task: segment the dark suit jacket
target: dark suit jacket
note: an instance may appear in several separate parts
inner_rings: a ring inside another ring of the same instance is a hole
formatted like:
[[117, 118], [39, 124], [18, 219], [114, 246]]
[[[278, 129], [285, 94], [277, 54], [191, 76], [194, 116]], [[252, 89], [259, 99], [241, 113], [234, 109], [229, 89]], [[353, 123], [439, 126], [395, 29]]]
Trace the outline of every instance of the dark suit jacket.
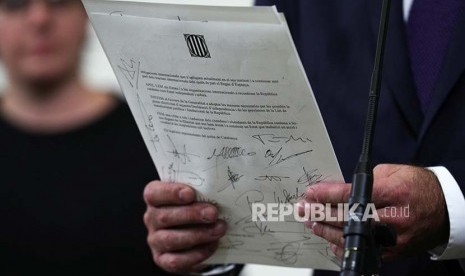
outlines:
[[[271, 5], [276, 4], [279, 10], [285, 13], [294, 40], [320, 108], [342, 170], [346, 180], [350, 181], [356, 162], [360, 154], [367, 107], [369, 86], [373, 66], [382, 0], [278, 0], [274, 1], [258, 0], [257, 4]], [[431, 104], [426, 113], [422, 113], [415, 89], [409, 62], [401, 0], [392, 0], [391, 15], [385, 58], [385, 66], [374, 145], [374, 163], [405, 163], [427, 166], [442, 165], [449, 169], [465, 192], [465, 16], [462, 17], [448, 49], [442, 71], [436, 86]], [[456, 261], [440, 262], [429, 261], [429, 256], [426, 254], [384, 266], [384, 275], [456, 275], [461, 272]]]

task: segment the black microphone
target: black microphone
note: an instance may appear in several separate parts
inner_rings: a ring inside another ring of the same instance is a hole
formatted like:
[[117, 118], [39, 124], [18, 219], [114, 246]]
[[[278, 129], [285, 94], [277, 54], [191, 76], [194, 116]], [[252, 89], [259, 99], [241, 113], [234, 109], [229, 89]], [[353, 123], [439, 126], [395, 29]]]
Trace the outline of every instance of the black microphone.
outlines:
[[[378, 275], [380, 266], [380, 241], [376, 237], [377, 227], [373, 227], [371, 219], [364, 221], [363, 220], [368, 205], [372, 200], [373, 180], [372, 147], [381, 84], [385, 44], [389, 18], [390, 0], [383, 0], [376, 52], [375, 58], [374, 69], [372, 74], [367, 117], [366, 122], [362, 150], [360, 157], [353, 176], [352, 183], [351, 192], [349, 200], [349, 210], [355, 210], [349, 213], [348, 221], [344, 228], [344, 236], [345, 240], [340, 276], [371, 275]], [[393, 236], [387, 238], [383, 245], [391, 245]], [[378, 231], [392, 235], [392, 228], [391, 231]]]

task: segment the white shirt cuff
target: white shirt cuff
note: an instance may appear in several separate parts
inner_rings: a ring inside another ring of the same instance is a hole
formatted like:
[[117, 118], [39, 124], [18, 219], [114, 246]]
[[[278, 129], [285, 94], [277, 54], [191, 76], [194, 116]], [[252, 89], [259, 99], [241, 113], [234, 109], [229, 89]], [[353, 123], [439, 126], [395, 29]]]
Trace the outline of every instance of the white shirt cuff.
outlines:
[[434, 173], [438, 179], [443, 192], [449, 217], [450, 231], [449, 239], [447, 245], [440, 246], [429, 252], [432, 254], [431, 260], [441, 260], [465, 258], [465, 200], [462, 192], [457, 182], [448, 170], [445, 167], [439, 166], [437, 167], [429, 167], [428, 169]]

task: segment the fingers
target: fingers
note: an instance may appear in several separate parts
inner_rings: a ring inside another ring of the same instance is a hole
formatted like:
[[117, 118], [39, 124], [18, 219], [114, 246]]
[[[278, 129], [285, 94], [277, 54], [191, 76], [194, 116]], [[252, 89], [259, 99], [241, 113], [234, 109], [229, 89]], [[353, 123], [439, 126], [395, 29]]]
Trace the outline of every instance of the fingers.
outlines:
[[[337, 258], [341, 260], [343, 255], [344, 249], [344, 239], [342, 235], [342, 230], [331, 226], [320, 223], [316, 223], [313, 227], [313, 232], [318, 236], [323, 238], [329, 242], [329, 249], [335, 254]], [[398, 254], [395, 247], [383, 247], [382, 252], [382, 259], [385, 261], [393, 260]]]
[[344, 241], [342, 228], [340, 228], [329, 225], [323, 223], [315, 222], [311, 222], [311, 226], [306, 223], [307, 227], [311, 228], [314, 234], [326, 240], [330, 243], [334, 244], [340, 247], [344, 247]]
[[226, 232], [226, 223], [218, 220], [218, 211], [215, 205], [203, 202], [194, 202], [195, 198], [195, 193], [193, 189], [186, 185], [175, 183], [169, 183], [157, 181], [153, 181], [147, 185], [144, 191], [144, 199], [147, 204], [147, 209], [144, 215], [144, 222], [149, 232], [147, 241], [152, 251], [154, 261], [163, 269], [175, 273], [187, 273], [197, 268], [201, 267], [201, 262], [210, 257], [217, 248], [219, 240]]
[[342, 203], [347, 202], [350, 194], [351, 185], [344, 184], [338, 183], [339, 184], [331, 183], [320, 183], [310, 187], [306, 192], [305, 199], [310, 202], [326, 203], [333, 204]]
[[[395, 259], [396, 255], [397, 255], [393, 249], [394, 248], [383, 248], [381, 255], [381, 259], [384, 261], [391, 261]], [[344, 247], [343, 246], [339, 246], [330, 243], [329, 245], [329, 249], [332, 251], [339, 260], [342, 260], [344, 249]]]
[[398, 172], [404, 168], [405, 168], [405, 165], [389, 164], [378, 164], [373, 170], [374, 179], [375, 178], [387, 178]]
[[[313, 231], [315, 232], [315, 228], [318, 233], [317, 235], [325, 239], [329, 242], [329, 248], [335, 255], [338, 259], [342, 260], [344, 249], [344, 239], [342, 235], [342, 230], [335, 229], [325, 225], [317, 224]], [[395, 247], [383, 247], [381, 255], [381, 258], [386, 261], [393, 260], [398, 254], [395, 249]]]
[[152, 250], [153, 257], [156, 264], [169, 272], [176, 273], [187, 273], [193, 270], [194, 267], [198, 267], [198, 265], [209, 257], [214, 253], [217, 248], [219, 243], [216, 241], [206, 244], [200, 245], [190, 249], [184, 251], [166, 252], [162, 253], [156, 250]]
[[[320, 183], [310, 187], [305, 194], [305, 198], [308, 202], [312, 202], [335, 205], [339, 203], [347, 203], [351, 192], [351, 185], [348, 184]], [[389, 183], [390, 180], [386, 178], [382, 178], [375, 180], [372, 196], [372, 202], [374, 202], [377, 208], [382, 208], [388, 206], [400, 199], [393, 197], [398, 194], [399, 194], [395, 186]]]
[[[398, 175], [401, 169], [407, 167], [400, 165], [383, 164], [375, 167], [373, 171], [374, 183], [372, 197], [372, 201], [376, 204], [379, 209], [389, 205], [390, 203], [395, 202], [399, 193], [397, 185], [400, 180], [396, 175]], [[308, 202], [328, 203], [333, 205], [348, 202], [351, 191], [351, 185], [340, 183], [319, 183], [312, 186], [306, 191], [305, 198]]]
[[144, 192], [144, 199], [147, 204], [155, 207], [167, 205], [182, 205], [192, 203], [195, 199], [195, 193], [193, 189], [187, 185], [178, 183], [170, 183], [158, 181], [152, 181], [145, 187]]
[[[375, 207], [377, 212], [375, 217], [369, 214], [377, 222], [385, 223], [395, 227], [397, 234], [397, 244], [392, 247], [383, 248], [383, 259], [388, 260], [400, 256], [408, 256], [417, 252], [426, 251], [448, 240], [448, 230], [443, 223], [445, 215], [443, 198], [434, 175], [424, 169], [405, 165], [380, 165], [375, 168], [373, 173], [374, 181], [372, 199], [375, 205], [369, 208]], [[350, 195], [350, 185], [344, 184], [319, 184], [311, 186], [306, 194], [306, 200], [311, 203], [319, 203], [323, 204], [325, 218], [317, 223], [307, 222], [306, 224], [313, 227], [313, 232], [333, 244], [330, 248], [339, 258], [343, 253], [342, 230], [340, 221], [331, 221], [328, 216], [334, 217], [336, 212], [333, 208], [340, 207], [339, 203], [346, 203]]]
[[334, 244], [329, 244], [330, 249], [335, 255], [339, 260], [342, 260], [343, 253], [344, 249], [344, 247], [338, 246]]
[[300, 217], [309, 219], [309, 221], [314, 222], [323, 222], [333, 226], [342, 228], [344, 225], [347, 216], [344, 212], [344, 208], [339, 205], [340, 208], [332, 208], [327, 205], [323, 205], [316, 203], [309, 203], [301, 200], [298, 204], [298, 213]]
[[165, 252], [183, 250], [193, 248], [199, 245], [214, 242], [220, 239], [226, 232], [227, 228], [225, 222], [219, 220], [217, 223], [204, 226], [174, 229], [155, 231], [149, 234], [147, 241], [151, 247], [159, 252]]
[[157, 208], [152, 207], [148, 207], [146, 212], [144, 215], [144, 221], [147, 228], [150, 229], [155, 230], [186, 225], [214, 223], [218, 218], [218, 211], [216, 207], [208, 203], [199, 202], [183, 206], [169, 206]]
[[401, 230], [401, 231], [406, 230], [403, 228], [408, 228], [412, 225], [410, 225], [409, 210], [406, 210], [405, 207], [386, 207], [388, 208], [377, 209], [376, 211], [380, 222], [385, 224], [389, 224], [395, 226], [398, 231]]

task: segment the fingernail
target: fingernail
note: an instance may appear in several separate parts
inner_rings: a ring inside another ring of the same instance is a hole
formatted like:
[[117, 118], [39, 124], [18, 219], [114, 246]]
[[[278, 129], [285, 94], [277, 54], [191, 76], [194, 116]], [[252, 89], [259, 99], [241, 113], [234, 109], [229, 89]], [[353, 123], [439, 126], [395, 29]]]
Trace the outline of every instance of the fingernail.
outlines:
[[193, 200], [192, 195], [192, 193], [189, 188], [183, 188], [179, 191], [178, 195], [179, 199], [184, 202], [189, 202]]
[[335, 244], [331, 243], [330, 244], [330, 248], [333, 253], [336, 253], [337, 247]]
[[317, 222], [310, 221], [306, 221], [305, 223], [304, 221], [305, 226], [311, 230], [312, 230], [313, 233], [313, 228], [316, 226]]
[[311, 227], [310, 225], [310, 229], [312, 229], [313, 230], [317, 224], [317, 222], [312, 222]]
[[205, 222], [209, 223], [214, 221], [216, 217], [216, 211], [215, 209], [211, 207], [208, 207], [201, 210], [201, 220]]
[[213, 236], [219, 236], [225, 233], [226, 227], [225, 223], [221, 222], [217, 224], [216, 224], [214, 228], [213, 228], [211, 232]]
[[313, 202], [317, 201], [315, 199], [315, 193], [313, 188], [309, 188], [307, 191], [306, 196], [307, 197], [305, 197], [307, 201]]
[[317, 224], [317, 222], [308, 221], [307, 223], [307, 227], [310, 229], [313, 234], [318, 235], [318, 233], [315, 233], [315, 227]]

